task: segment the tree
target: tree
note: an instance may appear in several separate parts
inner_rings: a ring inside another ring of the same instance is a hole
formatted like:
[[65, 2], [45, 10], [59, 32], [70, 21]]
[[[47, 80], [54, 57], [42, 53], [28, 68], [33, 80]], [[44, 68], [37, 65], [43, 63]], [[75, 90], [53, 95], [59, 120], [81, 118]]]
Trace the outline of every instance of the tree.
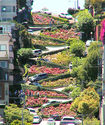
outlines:
[[32, 57], [33, 57], [32, 49], [30, 48], [22, 48], [18, 50], [17, 55], [18, 59], [21, 64], [25, 64], [28, 59]]
[[99, 69], [98, 64], [98, 59], [102, 58], [101, 55], [100, 47], [99, 44], [101, 43], [96, 42], [92, 42], [94, 43], [91, 43], [90, 47], [88, 49], [88, 55], [85, 60], [83, 66], [84, 70], [86, 70], [88, 77], [87, 76], [88, 80], [93, 80], [93, 81], [97, 79], [98, 73], [98, 67]]
[[89, 10], [82, 10], [84, 11], [80, 11], [77, 15], [77, 19], [78, 21], [76, 25], [78, 30], [82, 32], [84, 32], [85, 36], [84, 34], [85, 38], [84, 36], [84, 41], [86, 41], [86, 40], [91, 38], [91, 32], [95, 33], [94, 32], [94, 28], [95, 26], [94, 19], [88, 11]]
[[79, 40], [77, 40], [77, 41], [72, 43], [70, 47], [70, 53], [72, 53], [76, 55], [74, 56], [82, 57], [85, 51], [85, 43], [83, 41]]
[[70, 109], [75, 112], [77, 113], [81, 113], [81, 114], [86, 116], [87, 117], [92, 117], [93, 116], [96, 111], [97, 113], [97, 111], [99, 107], [99, 96], [94, 89], [95, 88], [90, 88], [90, 87], [86, 89], [82, 92], [81, 93], [79, 97], [77, 97], [71, 105], [71, 108]]
[[[13, 120], [15, 123], [18, 118], [19, 121], [17, 121], [18, 124], [19, 122], [20, 121], [22, 120], [22, 109], [17, 107], [17, 105], [13, 104], [9, 105], [11, 106], [6, 106], [4, 111], [5, 113], [5, 117], [6, 123], [11, 124], [12, 123], [13, 125]], [[32, 123], [33, 117], [32, 114], [31, 116], [28, 110], [26, 109], [23, 110], [24, 122], [29, 123], [33, 124]], [[27, 123], [26, 125], [28, 125]]]
[[72, 15], [78, 12], [78, 10], [72, 8], [68, 8], [68, 13]]
[[79, 96], [81, 92], [81, 88], [79, 87], [78, 87], [74, 89], [73, 90], [71, 94], [71, 97], [74, 99]]

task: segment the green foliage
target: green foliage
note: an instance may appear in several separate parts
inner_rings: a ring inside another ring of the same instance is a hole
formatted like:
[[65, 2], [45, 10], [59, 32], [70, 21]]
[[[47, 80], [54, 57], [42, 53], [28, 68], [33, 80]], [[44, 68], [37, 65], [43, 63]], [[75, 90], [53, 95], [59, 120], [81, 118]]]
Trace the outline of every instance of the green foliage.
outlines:
[[84, 62], [83, 66], [84, 70], [86, 70], [88, 77], [88, 79], [93, 80], [93, 81], [97, 79], [98, 71], [98, 67], [99, 69], [98, 64], [98, 59], [102, 58], [101, 57], [101, 54], [100, 47], [99, 47], [97, 42], [93, 42], [90, 46], [88, 50], [88, 55]]
[[95, 25], [94, 20], [90, 13], [89, 14], [88, 10], [82, 10], [84, 11], [80, 11], [77, 16], [78, 21], [76, 25], [79, 31], [80, 31], [84, 32], [85, 36], [84, 40], [86, 40], [90, 38], [90, 32], [94, 32], [94, 27]]
[[23, 47], [27, 48], [32, 47], [31, 39], [30, 35], [25, 28], [24, 30], [23, 30], [19, 32], [21, 39], [21, 40], [23, 43], [22, 42], [23, 46]]
[[75, 98], [74, 102], [72, 104], [70, 109], [76, 112], [78, 112], [82, 114], [87, 117], [89, 116], [90, 117], [94, 116], [94, 113], [97, 112], [97, 111], [99, 107], [99, 96], [93, 88], [88, 88], [86, 89], [82, 92], [81, 93], [79, 97]]
[[100, 125], [100, 121], [97, 119], [93, 117], [94, 118], [89, 119], [91, 118], [87, 118], [83, 120], [83, 124], [86, 125]]
[[[20, 125], [20, 122], [17, 120], [20, 120], [21, 122], [22, 118], [22, 109], [18, 107], [16, 106], [18, 105], [12, 104], [10, 106], [6, 106], [4, 111], [5, 113], [5, 119], [8, 123], [13, 125], [15, 122], [16, 124], [16, 122]], [[26, 125], [28, 125], [32, 124], [33, 117], [32, 117], [27, 109], [25, 109], [23, 110], [24, 122], [29, 123], [31, 123]], [[16, 120], [18, 121], [15, 121]]]
[[74, 56], [82, 57], [84, 53], [85, 49], [85, 43], [83, 41], [79, 40], [76, 42], [77, 41], [73, 42], [72, 43], [70, 46], [70, 52], [74, 54], [76, 55]]
[[22, 48], [20, 49], [19, 49], [17, 53], [18, 59], [21, 64], [25, 64], [28, 59], [29, 58], [33, 56], [32, 49], [30, 48]]
[[66, 42], [67, 45], [69, 46], [73, 43], [80, 41], [79, 40], [75, 38], [69, 38]]
[[48, 87], [53, 88], [56, 87], [54, 88], [59, 87], [67, 86], [73, 83], [74, 81], [75, 83], [75, 79], [71, 77], [72, 78], [57, 79], [59, 80], [54, 81], [50, 81], [41, 83], [41, 85], [44, 87]]
[[76, 86], [70, 85], [67, 87], [66, 87], [61, 91], [66, 92], [68, 93], [73, 91], [75, 87]]
[[65, 24], [64, 24], [62, 28], [64, 29], [68, 29], [69, 27], [69, 25]]
[[59, 65], [66, 66], [68, 66], [71, 61], [70, 52], [68, 51], [61, 51], [63, 52], [59, 52], [56, 56], [56, 58], [51, 60], [53, 62]]
[[39, 83], [41, 83], [45, 81], [55, 81], [59, 79], [68, 78], [72, 75], [69, 73], [64, 73], [66, 74], [62, 74], [55, 76], [50, 77], [39, 81]]
[[[15, 120], [9, 125], [22, 125], [22, 121], [20, 120]], [[23, 121], [24, 125], [33, 125], [31, 123], [24, 122]]]
[[79, 87], [75, 88], [74, 88], [71, 94], [71, 97], [74, 99], [79, 96], [81, 92], [81, 88]]

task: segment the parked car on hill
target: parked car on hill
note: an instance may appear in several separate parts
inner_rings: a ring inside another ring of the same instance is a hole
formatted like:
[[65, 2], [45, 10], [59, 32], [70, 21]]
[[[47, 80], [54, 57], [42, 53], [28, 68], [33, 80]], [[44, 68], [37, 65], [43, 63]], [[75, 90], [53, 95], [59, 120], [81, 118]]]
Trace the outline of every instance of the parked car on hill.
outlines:
[[48, 77], [47, 73], [39, 73], [41, 74], [37, 74], [33, 76], [29, 77], [29, 81], [31, 82], [38, 81], [42, 79], [44, 79]]
[[54, 119], [53, 118], [49, 118], [47, 122], [47, 125], [56, 125], [56, 123]]
[[60, 12], [59, 17], [64, 18], [66, 17], [64, 13], [61, 13]]
[[56, 121], [60, 121], [61, 120], [61, 116], [57, 115], [59, 114], [55, 114], [50, 116], [52, 118]]
[[42, 120], [41, 116], [35, 115], [33, 118], [33, 124], [37, 124], [41, 122]]
[[39, 83], [35, 82], [32, 82], [28, 85], [34, 85], [40, 87], [42, 87]]
[[33, 51], [32, 49], [33, 55], [34, 56], [40, 56], [38, 55], [42, 54], [42, 50], [40, 49], [34, 49]]
[[81, 123], [81, 121], [77, 119], [76, 119], [72, 116], [65, 116], [61, 119], [60, 124], [61, 125], [72, 125], [70, 124], [75, 125], [80, 125]]
[[26, 108], [29, 110], [30, 114], [34, 115], [38, 114], [34, 111], [36, 110], [32, 108]]

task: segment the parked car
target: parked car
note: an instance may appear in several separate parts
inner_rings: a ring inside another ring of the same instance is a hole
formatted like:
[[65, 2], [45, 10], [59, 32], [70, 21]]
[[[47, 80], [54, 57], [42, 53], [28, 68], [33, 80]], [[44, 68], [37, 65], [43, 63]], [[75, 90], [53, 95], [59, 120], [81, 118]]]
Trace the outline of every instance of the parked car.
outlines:
[[41, 59], [37, 59], [39, 60], [47, 62], [51, 62], [49, 60], [44, 58], [39, 58]]
[[64, 13], [61, 13], [60, 12], [59, 17], [64, 18], [66, 17]]
[[42, 87], [39, 83], [35, 82], [31, 82], [30, 85], [34, 85], [40, 87]]
[[34, 30], [28, 29], [28, 33], [33, 34], [34, 34], [33, 31]]
[[30, 114], [34, 115], [38, 114], [34, 111], [36, 110], [32, 108], [26, 108], [29, 110]]
[[52, 104], [59, 103], [61, 102], [59, 101], [49, 101], [49, 102], [42, 105], [42, 108]]
[[81, 120], [76, 119], [72, 116], [65, 116], [61, 119], [60, 124], [61, 125], [80, 125], [81, 124]]
[[65, 18], [73, 20], [71, 19], [73, 19], [72, 15], [68, 14], [65, 14]]
[[49, 11], [44, 11], [45, 14], [51, 15], [52, 13]]
[[33, 76], [29, 77], [29, 81], [31, 82], [38, 81], [42, 79], [44, 79], [48, 77], [47, 73], [39, 73], [41, 74], [37, 74]]
[[33, 50], [32, 51], [34, 56], [38, 56], [42, 54], [42, 50], [40, 49], [35, 49]]
[[56, 125], [56, 123], [54, 119], [53, 118], [49, 118], [47, 122], [47, 125]]
[[33, 124], [37, 124], [41, 122], [42, 120], [41, 116], [35, 115], [33, 118]]
[[56, 121], [60, 121], [61, 120], [61, 116], [57, 115], [59, 114], [55, 114], [50, 116], [52, 118]]
[[89, 47], [90, 45], [93, 41], [93, 39], [91, 40], [87, 40], [86, 43], [86, 47]]

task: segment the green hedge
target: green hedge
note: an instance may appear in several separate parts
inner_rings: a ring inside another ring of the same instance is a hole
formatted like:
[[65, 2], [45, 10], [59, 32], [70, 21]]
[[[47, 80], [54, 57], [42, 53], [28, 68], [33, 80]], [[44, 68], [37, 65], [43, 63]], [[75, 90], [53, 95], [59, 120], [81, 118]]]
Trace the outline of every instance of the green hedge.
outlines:
[[27, 63], [26, 65], [25, 63], [24, 67], [25, 73], [24, 72], [23, 77], [27, 77], [28, 73]]
[[[41, 66], [45, 66], [53, 68], [57, 67], [56, 68], [64, 69], [68, 69], [68, 67], [56, 64], [57, 63], [43, 61], [40, 61], [40, 62], [41, 62]], [[38, 60], [37, 62], [39, 65], [38, 61], [39, 62]]]
[[46, 47], [42, 45], [34, 44], [33, 46], [38, 49], [45, 50], [46, 50]]
[[60, 43], [65, 43], [67, 41], [63, 40], [57, 39], [50, 37], [39, 35], [40, 36], [36, 35], [33, 35], [32, 38], [43, 40], [49, 40]]
[[70, 95], [68, 93], [55, 90], [53, 90], [49, 88], [42, 87], [38, 87], [33, 85], [29, 85], [21, 84], [21, 88], [24, 90], [29, 89], [30, 90], [37, 91], [35, 90], [44, 91], [54, 91], [58, 93], [59, 94], [66, 94], [64, 95], [68, 96]]
[[41, 83], [45, 81], [55, 81], [59, 79], [67, 78], [71, 77], [71, 74], [69, 73], [65, 73], [67, 74], [62, 74], [55, 76], [50, 77], [46, 79], [40, 80], [39, 83]]

